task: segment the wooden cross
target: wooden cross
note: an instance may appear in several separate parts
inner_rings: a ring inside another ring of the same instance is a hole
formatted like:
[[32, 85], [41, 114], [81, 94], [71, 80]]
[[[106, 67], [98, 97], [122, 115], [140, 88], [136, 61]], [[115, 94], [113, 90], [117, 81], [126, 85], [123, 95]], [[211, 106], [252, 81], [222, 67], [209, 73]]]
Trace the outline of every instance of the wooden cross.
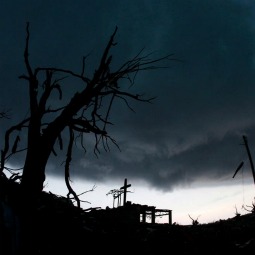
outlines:
[[127, 188], [132, 186], [130, 185], [132, 184], [127, 184], [127, 179], [125, 178], [124, 182], [124, 186], [119, 189], [123, 189], [124, 191], [123, 207], [126, 203], [126, 198]]

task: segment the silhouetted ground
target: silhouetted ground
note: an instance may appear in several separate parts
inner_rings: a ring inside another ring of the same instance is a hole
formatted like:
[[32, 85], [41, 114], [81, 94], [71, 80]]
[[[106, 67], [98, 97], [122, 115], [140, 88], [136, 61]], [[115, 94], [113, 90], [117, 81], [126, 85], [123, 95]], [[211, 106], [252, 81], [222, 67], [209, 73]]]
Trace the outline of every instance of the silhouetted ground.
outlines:
[[35, 201], [31, 201], [29, 197], [23, 199], [29, 201], [29, 205], [24, 208], [20, 208], [21, 203], [20, 198], [17, 193], [8, 191], [8, 197], [4, 189], [0, 189], [1, 208], [0, 227], [0, 254], [6, 255], [13, 254], [41, 254], [45, 255], [54, 254], [120, 254], [191, 254], [251, 254], [255, 252], [255, 214], [248, 214], [226, 220], [221, 220], [213, 223], [187, 226], [183, 225], [153, 224], [148, 223], [142, 224], [119, 223], [112, 221], [103, 222], [99, 220], [94, 216], [76, 207], [66, 198], [43, 192], [40, 198]]

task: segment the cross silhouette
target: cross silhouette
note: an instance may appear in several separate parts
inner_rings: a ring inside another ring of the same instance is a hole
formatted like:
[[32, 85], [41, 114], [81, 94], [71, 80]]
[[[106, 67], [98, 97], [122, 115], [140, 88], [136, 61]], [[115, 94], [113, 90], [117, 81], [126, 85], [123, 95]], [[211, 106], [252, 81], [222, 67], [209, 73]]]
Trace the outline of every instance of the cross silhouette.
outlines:
[[132, 184], [127, 184], [127, 178], [125, 178], [124, 182], [124, 186], [119, 189], [123, 189], [124, 191], [123, 207], [126, 203], [126, 198], [127, 188], [132, 186], [130, 185]]

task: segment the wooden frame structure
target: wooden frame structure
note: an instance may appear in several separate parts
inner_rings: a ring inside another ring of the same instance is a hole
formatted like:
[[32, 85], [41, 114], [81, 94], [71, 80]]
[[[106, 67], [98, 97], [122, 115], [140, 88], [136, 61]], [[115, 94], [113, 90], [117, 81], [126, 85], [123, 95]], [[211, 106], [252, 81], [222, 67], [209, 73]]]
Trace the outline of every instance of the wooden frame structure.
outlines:
[[[126, 201], [126, 195], [128, 191], [127, 188], [131, 187], [131, 184], [127, 184], [127, 180], [125, 177], [124, 184], [120, 189], [115, 189], [108, 192], [107, 195], [112, 193], [113, 197], [113, 208], [109, 210], [108, 210], [110, 214], [110, 210], [116, 219], [119, 219], [120, 221], [124, 221], [136, 223], [149, 223], [145, 220], [149, 217], [151, 218], [151, 223], [154, 224], [156, 223], [156, 219], [157, 217], [168, 216], [168, 224], [172, 225], [172, 210], [166, 209], [158, 209], [154, 206], [143, 205], [139, 204], [133, 204], [129, 201]], [[118, 199], [117, 209], [114, 206], [115, 199]], [[123, 206], [121, 206], [121, 197], [123, 194]]]

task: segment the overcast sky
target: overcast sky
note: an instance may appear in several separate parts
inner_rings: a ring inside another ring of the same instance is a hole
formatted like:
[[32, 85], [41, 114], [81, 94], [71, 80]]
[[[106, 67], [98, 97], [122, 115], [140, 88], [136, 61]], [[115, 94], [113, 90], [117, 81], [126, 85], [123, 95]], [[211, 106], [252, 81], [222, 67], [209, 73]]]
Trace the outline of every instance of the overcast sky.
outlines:
[[[134, 91], [156, 97], [152, 104], [130, 102], [136, 113], [131, 112], [126, 106], [116, 103], [110, 119], [115, 124], [109, 131], [120, 147], [121, 152], [112, 144], [110, 153], [102, 151], [98, 159], [93, 153], [93, 148], [89, 141], [86, 155], [79, 151], [73, 157], [71, 176], [93, 182], [108, 182], [112, 180], [134, 179], [142, 181], [154, 189], [168, 192], [181, 187], [188, 187], [195, 184], [202, 187], [210, 185], [230, 185], [233, 174], [240, 162], [244, 161], [247, 168], [245, 175], [252, 180], [247, 154], [241, 136], [247, 135], [251, 151], [255, 150], [255, 63], [254, 59], [255, 41], [255, 2], [247, 0], [134, 0], [102, 0], [70, 1], [26, 0], [22, 1], [2, 0], [0, 4], [0, 56], [1, 106], [6, 109], [11, 109], [11, 120], [1, 121], [1, 136], [9, 125], [24, 118], [28, 109], [27, 84], [17, 77], [26, 72], [23, 57], [26, 22], [30, 22], [30, 57], [32, 66], [55, 66], [80, 72], [82, 57], [89, 54], [86, 64], [88, 75], [96, 69], [101, 54], [116, 26], [118, 30], [115, 40], [118, 44], [112, 50], [114, 67], [131, 58], [144, 47], [146, 53], [154, 52], [152, 56], [159, 57], [169, 54], [180, 61], [167, 61], [169, 68], [140, 73], [137, 77]], [[49, 162], [47, 173], [63, 176], [62, 160], [53, 160]]]

